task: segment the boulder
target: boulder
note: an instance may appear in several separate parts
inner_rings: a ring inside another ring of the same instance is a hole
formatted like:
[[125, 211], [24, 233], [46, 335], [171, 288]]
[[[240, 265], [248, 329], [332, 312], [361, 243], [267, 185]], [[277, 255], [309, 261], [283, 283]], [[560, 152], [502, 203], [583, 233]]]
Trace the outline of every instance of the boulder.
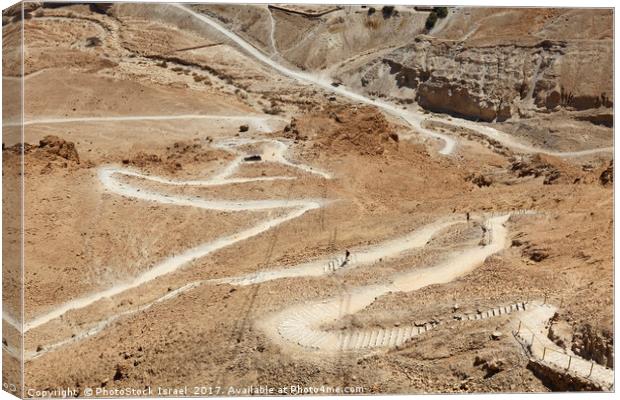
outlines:
[[536, 248], [526, 248], [523, 253], [526, 256], [531, 260], [535, 262], [540, 262], [549, 257], [549, 253], [546, 249]]
[[78, 153], [74, 143], [65, 140], [53, 135], [49, 135], [41, 139], [39, 143], [39, 148], [45, 150], [48, 154], [53, 154], [70, 161], [80, 162]]
[[485, 373], [485, 378], [489, 378], [498, 373], [504, 370], [504, 361], [499, 359], [492, 359], [488, 360], [480, 356], [476, 356], [473, 365], [481, 368]]
[[613, 161], [614, 160], [610, 161], [609, 165], [601, 174], [599, 178], [600, 183], [605, 186], [612, 185], [613, 185]]
[[466, 177], [466, 181], [471, 181], [471, 182], [479, 187], [486, 187], [490, 186], [493, 182], [491, 178], [482, 174], [471, 174]]

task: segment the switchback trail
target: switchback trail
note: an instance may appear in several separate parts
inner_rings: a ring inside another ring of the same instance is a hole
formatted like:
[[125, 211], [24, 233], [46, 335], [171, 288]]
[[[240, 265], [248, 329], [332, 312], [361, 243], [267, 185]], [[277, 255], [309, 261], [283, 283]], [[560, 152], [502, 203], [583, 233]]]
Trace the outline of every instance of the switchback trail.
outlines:
[[487, 257], [504, 249], [507, 241], [507, 229], [504, 224], [510, 216], [510, 212], [503, 215], [491, 217], [486, 222], [486, 229], [490, 237], [487, 245], [478, 245], [453, 255], [445, 261], [431, 267], [416, 269], [394, 275], [387, 284], [370, 285], [352, 289], [347, 293], [331, 298], [292, 306], [261, 320], [259, 324], [271, 339], [286, 346], [295, 345], [308, 349], [314, 349], [330, 353], [399, 344], [414, 335], [413, 327], [403, 327], [392, 341], [384, 342], [382, 338], [370, 343], [371, 332], [366, 330], [344, 332], [324, 330], [320, 327], [326, 324], [336, 322], [346, 316], [354, 314], [366, 308], [381, 296], [391, 293], [414, 291], [429, 285], [447, 283], [470, 272], [484, 261]]
[[[91, 293], [56, 306], [26, 322], [20, 330], [26, 333], [60, 317], [72, 310], [83, 309], [101, 300], [135, 289], [216, 251], [260, 234], [326, 205], [327, 199], [212, 200], [194, 196], [173, 195], [143, 188], [131, 183], [131, 179], [154, 182], [163, 185], [209, 187], [254, 182], [296, 179], [295, 176], [235, 177], [245, 157], [236, 149], [243, 145], [259, 143], [265, 147], [264, 160], [281, 164], [329, 180], [332, 174], [311, 166], [291, 161], [286, 157], [290, 142], [271, 139], [233, 139], [215, 144], [237, 154], [236, 158], [216, 174], [206, 179], [178, 180], [154, 176], [118, 166], [104, 166], [99, 169], [98, 178], [105, 190], [124, 197], [162, 204], [232, 212], [245, 212], [286, 209], [285, 215], [263, 220], [251, 227], [197, 246], [167, 258], [142, 273], [97, 292]], [[490, 241], [450, 254], [448, 259], [435, 265], [394, 274], [386, 282], [352, 288], [343, 294], [286, 307], [257, 321], [257, 325], [273, 340], [285, 348], [303, 352], [316, 351], [328, 354], [391, 347], [401, 344], [413, 336], [426, 332], [434, 327], [410, 325], [388, 330], [356, 329], [341, 332], [323, 328], [326, 324], [338, 322], [344, 317], [362, 311], [382, 296], [392, 293], [416, 291], [429, 285], [448, 283], [471, 272], [488, 257], [503, 250], [507, 242], [506, 222], [512, 213], [508, 212], [501, 215], [491, 216], [485, 221]], [[372, 264], [384, 258], [402, 257], [406, 251], [425, 246], [434, 235], [460, 221], [456, 219], [441, 219], [404, 236], [371, 246], [354, 249], [350, 258], [336, 255], [292, 266], [282, 266], [269, 270], [228, 278], [190, 282], [134, 310], [120, 312], [103, 319], [83, 332], [45, 347], [42, 351], [27, 353], [26, 358], [31, 359], [96, 334], [120, 318], [146, 309], [206, 284], [252, 285], [279, 279], [329, 275], [338, 271]], [[401, 109], [389, 103], [371, 99], [340, 86], [334, 87], [328, 79], [290, 69], [278, 63], [215, 21], [182, 5], [169, 5], [190, 14], [222, 33], [255, 58], [283, 74], [306, 84], [312, 84], [355, 101], [373, 105], [405, 120], [418, 132], [444, 142], [441, 154], [452, 154], [457, 143], [452, 137], [421, 127], [425, 116], [417, 112]], [[138, 116], [55, 118], [26, 121], [26, 125], [83, 122], [202, 119], [228, 119], [254, 123], [264, 131], [269, 130], [268, 120], [273, 117], [253, 116], [172, 115], [168, 116]], [[508, 135], [487, 126], [465, 121], [453, 121], [453, 125], [472, 128], [509, 146], [528, 152], [547, 152], [518, 142]], [[525, 310], [525, 304], [498, 307], [497, 316]], [[606, 148], [564, 153], [546, 153], [563, 156], [577, 156], [610, 150]], [[14, 318], [6, 315], [5, 320], [14, 326], [19, 325]], [[491, 313], [487, 312], [485, 318], [497, 315], [495, 309]]]
[[[276, 226], [301, 216], [307, 212], [322, 207], [325, 203], [324, 199], [274, 200], [208, 200], [197, 197], [170, 195], [144, 189], [118, 179], [117, 176], [130, 176], [161, 183], [181, 185], [206, 186], [226, 185], [268, 180], [295, 179], [291, 177], [231, 178], [241, 164], [242, 156], [239, 156], [223, 169], [223, 171], [204, 181], [181, 181], [177, 182], [167, 179], [145, 175], [128, 169], [114, 166], [103, 167], [99, 169], [99, 178], [105, 190], [126, 197], [164, 204], [202, 208], [203, 209], [235, 212], [242, 211], [260, 211], [285, 208], [292, 210], [283, 216], [260, 221], [257, 225], [230, 235], [197, 246], [165, 259], [141, 274], [124, 282], [120, 282], [106, 289], [64, 303], [24, 323], [23, 331], [26, 332], [57, 318], [69, 311], [86, 307], [102, 299], [111, 297], [137, 287], [180, 268], [185, 265], [218, 250], [260, 234]], [[300, 169], [305, 172], [316, 174], [324, 178], [329, 175], [310, 166], [292, 163], [284, 158], [288, 147], [284, 143], [265, 138], [263, 142], [275, 144], [269, 151], [276, 151], [273, 160], [283, 160], [285, 165]], [[237, 146], [249, 142], [244, 140], [236, 141], [232, 140], [219, 145], [235, 152]]]
[[333, 87], [330, 80], [322, 77], [288, 68], [274, 60], [256, 48], [239, 36], [205, 15], [194, 11], [180, 4], [171, 4], [170, 7], [176, 7], [204, 22], [234, 42], [253, 57], [284, 75], [292, 78], [302, 83], [316, 85], [326, 90], [343, 96], [352, 100], [368, 104], [374, 105], [398, 117], [403, 119], [419, 132], [427, 136], [444, 141], [444, 145], [440, 152], [442, 154], [448, 154], [453, 153], [456, 143], [452, 137], [426, 129], [420, 125], [424, 118], [420, 115], [415, 114], [398, 108], [388, 103], [370, 99], [362, 95], [348, 90], [342, 86]]
[[[186, 5], [180, 4], [171, 4], [170, 7], [174, 7], [184, 11], [210, 26], [231, 40], [247, 53], [259, 61], [269, 66], [284, 75], [292, 78], [302, 83], [315, 85], [327, 91], [338, 94], [355, 101], [376, 106], [385, 111], [406, 121], [414, 130], [427, 137], [442, 140], [444, 144], [439, 153], [446, 155], [453, 153], [457, 144], [456, 140], [452, 137], [423, 127], [422, 122], [427, 118], [424, 114], [411, 110], [405, 110], [390, 103], [369, 98], [361, 94], [352, 91], [341, 85], [333, 86], [331, 79], [313, 74], [294, 70], [279, 63], [215, 20], [205, 15], [194, 11]], [[520, 151], [542, 153], [563, 157], [572, 157], [612, 151], [611, 147], [573, 152], [554, 152], [521, 143], [510, 136], [493, 128], [488, 127], [469, 121], [454, 118], [450, 121], [445, 118], [438, 119], [438, 121], [456, 126], [468, 127], [477, 131], [486, 136], [497, 140], [506, 146]]]

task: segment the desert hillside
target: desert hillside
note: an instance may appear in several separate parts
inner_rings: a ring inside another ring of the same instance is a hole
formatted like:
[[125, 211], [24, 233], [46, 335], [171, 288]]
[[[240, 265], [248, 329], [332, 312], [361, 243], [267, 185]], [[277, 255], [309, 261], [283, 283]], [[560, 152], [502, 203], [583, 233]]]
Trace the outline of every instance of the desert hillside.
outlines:
[[[614, 357], [613, 312], [613, 9], [562, 9], [292, 5], [211, 5], [130, 3], [64, 4], [30, 2], [23, 11], [14, 7], [3, 11], [3, 179], [4, 247], [3, 380], [19, 382], [19, 359], [24, 357], [24, 389], [71, 388], [81, 397], [91, 388], [104, 398], [123, 388], [152, 388], [156, 395], [248, 395], [247, 387], [288, 388], [347, 388], [363, 394], [518, 392], [613, 390]], [[23, 177], [24, 226], [16, 216], [21, 200], [15, 194]], [[19, 233], [24, 230], [24, 274], [19, 274]], [[23, 82], [23, 143], [18, 96]], [[24, 65], [20, 70], [22, 32]]]

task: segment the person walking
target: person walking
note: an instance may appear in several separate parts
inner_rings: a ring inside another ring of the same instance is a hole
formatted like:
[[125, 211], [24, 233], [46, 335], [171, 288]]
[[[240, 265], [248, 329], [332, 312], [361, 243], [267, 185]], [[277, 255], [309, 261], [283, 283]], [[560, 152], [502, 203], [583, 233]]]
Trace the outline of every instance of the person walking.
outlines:
[[341, 268], [347, 265], [349, 261], [351, 253], [348, 249], [345, 251], [345, 257], [343, 261], [340, 266], [340, 268]]

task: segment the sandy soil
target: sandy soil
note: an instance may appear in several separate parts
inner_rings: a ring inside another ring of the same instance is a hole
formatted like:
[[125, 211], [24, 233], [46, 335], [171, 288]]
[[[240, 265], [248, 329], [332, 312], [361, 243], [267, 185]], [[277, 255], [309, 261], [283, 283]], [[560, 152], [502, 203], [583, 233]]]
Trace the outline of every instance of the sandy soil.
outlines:
[[[528, 369], [528, 358], [510, 332], [519, 314], [451, 323], [455, 315], [546, 297], [557, 309], [553, 341], [556, 345], [606, 366], [613, 346], [612, 155], [607, 152], [570, 157], [525, 153], [466, 129], [495, 127], [542, 151], [564, 152], [612, 146], [604, 130], [593, 129], [586, 138], [575, 125], [566, 137], [553, 134], [553, 121], [468, 125], [464, 130], [430, 127], [456, 141], [452, 154], [441, 154], [444, 143], [414, 129], [398, 115], [276, 72], [222, 35], [178, 10], [132, 6], [116, 7], [107, 16], [77, 5], [50, 9], [27, 20], [27, 55], [25, 151], [25, 313], [26, 387], [39, 389], [61, 386], [73, 388], [172, 387], [199, 387], [292, 386], [360, 386], [367, 393], [546, 391], [555, 389]], [[430, 331], [394, 346], [357, 352], [336, 352], [327, 356], [310, 348], [275, 340], [268, 331], [276, 316], [289, 309], [343, 296], [361, 287], [397, 284], [399, 290], [384, 290], [354, 312], [321, 322], [321, 328], [336, 331], [397, 327], [442, 320]], [[376, 248], [444, 219], [456, 221], [438, 230], [425, 242], [379, 260], [356, 265], [361, 249]], [[421, 287], [400, 278], [439, 265], [459, 265], [459, 256], [484, 252], [484, 256], [456, 275], [449, 281], [431, 280]], [[241, 285], [225, 279], [337, 260], [338, 269]], [[3, 136], [3, 177], [5, 184], [18, 184], [19, 138]], [[507, 231], [500, 242], [489, 241], [489, 217], [517, 210], [535, 210], [533, 215], [515, 215], [492, 230]], [[4, 360], [19, 346], [19, 333], [4, 320]], [[296, 15], [272, 10], [281, 36]], [[371, 40], [361, 49], [348, 47], [337, 61], [381, 47]], [[270, 39], [255, 25], [246, 36], [268, 48]], [[578, 345], [574, 332], [595, 338], [596, 346]], [[419, 15], [411, 9], [402, 15], [414, 31]], [[4, 292], [15, 295], [19, 282], [4, 280]], [[170, 260], [166, 273], [140, 278]], [[339, 9], [322, 18], [336, 25], [339, 14]], [[276, 50], [283, 51], [287, 41], [276, 34]], [[341, 266], [347, 250], [353, 255], [350, 266]], [[269, 11], [259, 7], [246, 17], [253, 18]], [[59, 48], [53, 57], [44, 57], [48, 46]], [[328, 27], [339, 41], [348, 35]], [[16, 205], [4, 198], [4, 214]], [[213, 252], [201, 247], [214, 242]], [[183, 257], [194, 249], [201, 255]], [[80, 306], [64, 307], [77, 299]]]

